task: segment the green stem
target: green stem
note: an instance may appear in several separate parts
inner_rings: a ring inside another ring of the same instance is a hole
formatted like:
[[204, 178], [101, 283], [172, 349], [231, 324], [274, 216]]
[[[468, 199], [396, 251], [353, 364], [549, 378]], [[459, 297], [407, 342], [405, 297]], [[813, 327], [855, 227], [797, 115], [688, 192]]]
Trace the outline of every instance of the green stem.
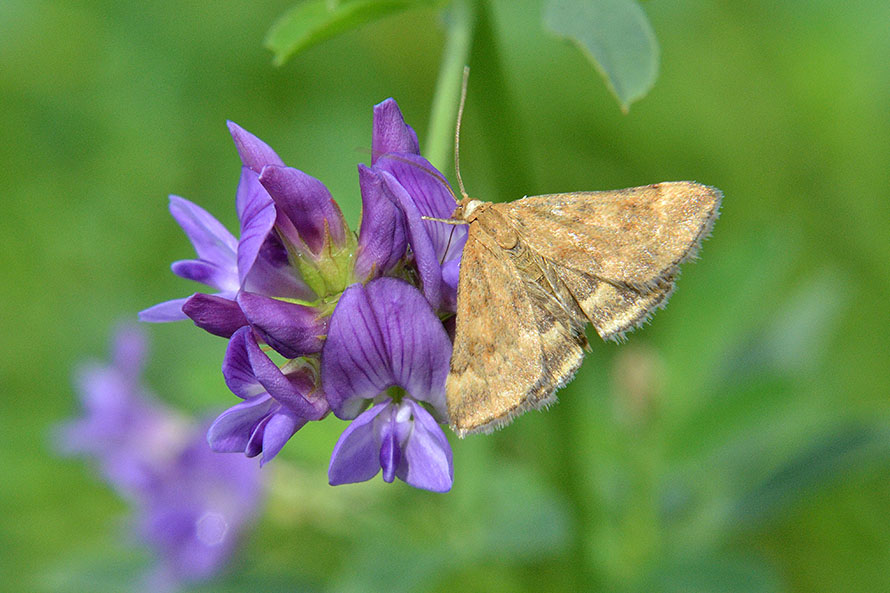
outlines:
[[454, 0], [446, 17], [448, 23], [445, 45], [433, 100], [424, 155], [435, 166], [442, 169], [454, 147], [454, 133], [457, 107], [460, 94], [463, 67], [468, 63], [475, 25], [475, 11], [471, 0]]

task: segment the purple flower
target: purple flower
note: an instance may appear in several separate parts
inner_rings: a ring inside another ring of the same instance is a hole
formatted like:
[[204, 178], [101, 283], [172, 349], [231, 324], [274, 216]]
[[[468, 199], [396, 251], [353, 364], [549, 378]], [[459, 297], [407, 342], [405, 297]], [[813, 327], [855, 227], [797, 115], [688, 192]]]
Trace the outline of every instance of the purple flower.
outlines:
[[456, 206], [455, 196], [443, 174], [418, 153], [416, 134], [405, 122], [394, 100], [389, 98], [374, 108], [374, 136], [372, 168], [381, 181], [386, 193], [403, 213], [408, 242], [412, 248], [424, 295], [435, 308], [453, 312], [456, 308], [456, 291], [460, 258], [467, 235], [466, 225], [453, 225], [421, 219], [425, 217], [450, 219]]
[[232, 234], [208, 212], [189, 201], [176, 196], [170, 196], [170, 211], [195, 247], [199, 259], [177, 261], [171, 267], [175, 274], [210, 286], [219, 292], [212, 295], [198, 294], [192, 297], [176, 299], [158, 304], [141, 312], [139, 316], [142, 321], [163, 322], [192, 318], [198, 326], [214, 334], [229, 337], [237, 328], [246, 324], [247, 320], [234, 301], [240, 289], [249, 290], [271, 297], [284, 297], [296, 299], [312, 299], [314, 295], [288, 262], [287, 253], [277, 236], [271, 232], [277, 216], [274, 204], [260, 183], [257, 174], [244, 166], [236, 197], [236, 205], [241, 228], [241, 240], [236, 240]]
[[[441, 492], [449, 490], [454, 479], [450, 446], [437, 422], [447, 419], [444, 392], [452, 346], [442, 324], [420, 292], [406, 282], [392, 278], [379, 278], [364, 286], [356, 283], [344, 292], [332, 317], [321, 360], [322, 381], [328, 401], [337, 417], [354, 420], [341, 436], [334, 450], [329, 470], [329, 480], [332, 485], [368, 480], [382, 469], [384, 480], [391, 482], [396, 476], [415, 487]], [[371, 408], [361, 412], [371, 402]]]
[[262, 496], [262, 485], [258, 468], [247, 459], [214, 453], [208, 446], [204, 437], [205, 427], [194, 427], [185, 446], [159, 476], [137, 514], [136, 523], [141, 536], [156, 552], [159, 561], [148, 580], [152, 592], [177, 589], [181, 584], [209, 579], [224, 569], [236, 547], [243, 531], [255, 520]]
[[245, 400], [222, 413], [210, 427], [207, 438], [213, 450], [219, 452], [242, 452], [250, 458], [263, 453], [261, 464], [273, 459], [288, 440], [310, 420], [320, 420], [329, 412], [329, 406], [317, 385], [317, 372], [309, 362], [294, 359], [280, 369], [260, 348], [250, 327], [243, 327], [233, 335], [228, 347], [223, 365], [223, 373], [227, 384], [231, 391]]
[[157, 466], [167, 462], [162, 452], [167, 442], [182, 442], [188, 424], [181, 418], [163, 408], [141, 383], [141, 375], [145, 354], [145, 337], [132, 327], [125, 327], [118, 331], [113, 342], [110, 364], [91, 362], [80, 368], [76, 375], [76, 383], [84, 413], [82, 417], [61, 425], [56, 432], [56, 448], [64, 454], [89, 456], [96, 461], [103, 476], [123, 494], [131, 497], [136, 496], [153, 481]]
[[145, 354], [145, 338], [133, 328], [125, 328], [116, 335], [110, 365], [93, 364], [80, 374], [79, 389], [85, 416], [61, 426], [56, 434], [57, 446], [63, 453], [83, 455], [95, 459], [108, 483], [132, 502], [137, 533], [156, 553], [158, 561], [149, 578], [149, 591], [173, 590], [185, 583], [209, 578], [224, 567], [244, 529], [252, 522], [262, 494], [258, 468], [246, 459], [212, 454], [204, 439], [204, 431], [168, 409], [150, 395], [140, 382], [140, 373]]

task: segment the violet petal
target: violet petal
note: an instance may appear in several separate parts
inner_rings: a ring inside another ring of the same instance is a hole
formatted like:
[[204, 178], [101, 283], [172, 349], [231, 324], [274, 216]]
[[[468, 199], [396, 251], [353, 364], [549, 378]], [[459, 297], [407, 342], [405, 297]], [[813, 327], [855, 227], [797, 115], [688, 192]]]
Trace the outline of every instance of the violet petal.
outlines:
[[445, 492], [451, 489], [453, 482], [453, 464], [451, 448], [444, 433], [434, 419], [422, 406], [408, 399], [413, 415], [413, 430], [403, 450], [403, 461], [398, 468], [397, 476], [412, 486], [436, 492]]
[[173, 273], [180, 277], [207, 285], [222, 291], [235, 293], [239, 288], [238, 277], [232, 274], [231, 266], [221, 267], [213, 262], [205, 260], [181, 260], [175, 262], [170, 266]]
[[260, 180], [282, 213], [290, 220], [303, 242], [313, 253], [319, 254], [324, 244], [326, 227], [335, 243], [339, 245], [344, 244], [347, 230], [342, 214], [327, 188], [318, 180], [297, 169], [279, 166], [265, 166], [261, 172]]
[[236, 395], [244, 399], [251, 399], [265, 392], [265, 388], [257, 380], [250, 362], [247, 347], [247, 335], [253, 332], [251, 326], [245, 325], [233, 334], [227, 347], [222, 367], [223, 374], [227, 387]]
[[222, 296], [197, 293], [186, 300], [182, 307], [183, 312], [199, 327], [214, 335], [229, 338], [236, 331], [247, 324], [247, 320], [236, 302]]
[[182, 311], [182, 307], [188, 299], [188, 297], [170, 300], [160, 303], [139, 312], [138, 315], [139, 320], [145, 322], [167, 322], [178, 321], [188, 319], [188, 316]]
[[362, 198], [362, 212], [355, 266], [356, 277], [362, 279], [383, 276], [402, 260], [405, 254], [407, 243], [407, 235], [405, 217], [402, 211], [394, 202], [387, 187], [377, 172], [363, 165], [359, 165], [359, 175]]
[[388, 153], [407, 153], [420, 154], [417, 136], [411, 126], [407, 125], [395, 100], [390, 98], [374, 106], [373, 113], [372, 158], [372, 165], [379, 156]]
[[244, 452], [247, 447], [248, 441], [258, 422], [271, 412], [270, 411], [278, 405], [272, 398], [267, 395], [238, 403], [220, 414], [210, 427], [207, 434], [207, 439], [210, 446], [215, 452]]
[[[263, 417], [255, 426], [252, 433], [250, 433], [247, 444], [244, 451], [246, 457], [251, 458], [255, 457], [263, 452], [263, 438], [265, 428], [272, 416], [273, 412]], [[275, 409], [280, 409], [280, 404], [278, 404]]]
[[[271, 297], [288, 298], [309, 301], [315, 300], [317, 297], [300, 276], [296, 268], [291, 265], [287, 252], [278, 235], [273, 232], [267, 235], [244, 281], [242, 288], [248, 291], [265, 295]], [[276, 222], [285, 218], [276, 215]]]
[[253, 267], [263, 244], [273, 227], [276, 217], [274, 202], [260, 183], [257, 174], [244, 166], [239, 183], [236, 200], [241, 230], [241, 236], [237, 248], [237, 259], [239, 286], [243, 285], [246, 277]]
[[383, 402], [376, 404], [353, 420], [341, 435], [336, 444], [333, 451], [329, 468], [329, 484], [335, 485], [365, 481], [375, 476], [380, 469], [379, 448], [374, 429], [374, 421], [376, 417], [389, 407], [392, 401], [388, 399]]
[[284, 163], [278, 155], [264, 142], [257, 137], [243, 129], [232, 121], [228, 121], [227, 124], [243, 164], [258, 174], [259, 174], [264, 166], [271, 165], [284, 166]]
[[235, 266], [235, 255], [238, 243], [234, 236], [220, 223], [204, 209], [185, 199], [171, 194], [169, 207], [171, 214], [183, 229], [192, 243], [200, 259], [214, 263], [223, 268], [229, 268], [233, 275], [238, 275]]
[[373, 398], [391, 385], [400, 385], [413, 398], [430, 402], [444, 418], [445, 412], [444, 388], [451, 354], [451, 343], [440, 321], [422, 295], [410, 284], [396, 278], [378, 278], [366, 286], [353, 285], [344, 292], [330, 321], [328, 336], [322, 352], [321, 370], [326, 395], [337, 417], [348, 419], [359, 413], [366, 399]]
[[264, 427], [262, 443], [263, 456], [260, 463], [261, 466], [270, 461], [278, 454], [289, 439], [301, 428], [307, 423], [307, 419], [299, 417], [288, 411], [282, 408], [279, 412], [272, 415]]
[[396, 415], [393, 410], [394, 404], [392, 404], [386, 414], [381, 414], [378, 419], [380, 439], [379, 461], [382, 471], [383, 480], [388, 483], [393, 482], [398, 467], [402, 457], [396, 424]]
[[329, 323], [328, 336], [322, 351], [321, 367], [322, 379], [326, 395], [335, 414], [342, 419], [353, 419], [360, 413], [365, 404], [364, 400], [373, 398], [393, 384], [394, 380], [388, 368], [388, 355], [377, 319], [369, 301], [364, 287], [359, 283], [347, 288], [341, 296]]
[[444, 218], [450, 218], [457, 206], [456, 198], [443, 174], [439, 171], [426, 159], [418, 155], [399, 155], [395, 157], [382, 157], [375, 164], [374, 168], [386, 171], [393, 175], [406, 190], [415, 202], [422, 215], [431, 217]]
[[368, 284], [365, 289], [376, 313], [388, 349], [390, 370], [396, 384], [404, 388], [412, 398], [430, 403], [444, 415], [445, 411], [445, 383], [450, 367], [452, 345], [438, 317], [414, 287], [400, 280], [392, 278], [382, 278]]
[[236, 299], [246, 318], [267, 344], [287, 358], [292, 359], [321, 351], [326, 330], [324, 322], [319, 318], [318, 311], [311, 307], [279, 300], [248, 292], [241, 292]]
[[251, 366], [256, 377], [270, 395], [280, 403], [299, 416], [311, 420], [317, 420], [323, 417], [329, 409], [327, 403], [322, 394], [312, 392], [304, 377], [285, 375], [273, 361], [260, 349], [252, 332], [243, 334]]
[[[458, 286], [461, 257], [458, 257], [445, 262], [442, 267], [442, 278], [443, 282], [456, 292]], [[464, 239], [464, 243], [466, 239], [465, 235]]]
[[408, 240], [412, 248], [424, 295], [431, 305], [438, 308], [443, 304], [441, 268], [436, 252], [436, 247], [421, 218], [421, 214], [413, 200], [404, 188], [388, 173], [384, 171], [382, 177], [405, 215], [407, 224]]

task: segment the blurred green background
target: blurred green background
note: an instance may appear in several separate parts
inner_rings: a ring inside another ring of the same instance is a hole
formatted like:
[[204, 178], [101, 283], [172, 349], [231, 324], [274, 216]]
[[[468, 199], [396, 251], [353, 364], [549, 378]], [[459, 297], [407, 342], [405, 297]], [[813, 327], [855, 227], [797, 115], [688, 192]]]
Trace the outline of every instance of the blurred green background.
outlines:
[[[542, 33], [539, 3], [492, 0], [479, 16], [462, 141], [462, 174], [471, 196], [502, 201], [540, 193], [625, 187], [664, 180], [693, 179], [724, 190], [723, 212], [697, 263], [686, 266], [670, 305], [622, 345], [596, 343], [577, 378], [547, 413], [530, 413], [497, 434], [453, 440], [455, 489], [441, 496], [381, 481], [331, 488], [326, 475], [329, 453], [345, 424], [333, 419], [307, 426], [265, 470], [271, 483], [268, 507], [226, 576], [195, 591], [518, 591], [873, 592], [890, 590], [890, 316], [886, 302], [890, 289], [890, 5], [883, 0], [852, 3], [703, 0], [643, 3], [661, 46], [661, 74], [651, 93], [624, 114], [579, 51]], [[369, 160], [372, 105], [392, 95], [424, 141], [444, 39], [440, 12], [430, 7], [390, 17], [312, 48], [276, 69], [262, 36], [291, 1], [215, 3], [4, 0], [0, 5], [0, 185], [3, 280], [0, 284], [0, 544], [0, 590], [14, 592], [122, 591], [148, 563], [148, 556], [120, 533], [127, 508], [81, 461], [55, 458], [48, 444], [49, 427], [78, 410], [70, 382], [72, 366], [85, 357], [105, 357], [111, 328], [152, 303], [192, 293], [197, 287], [172, 275], [168, 263], [191, 256], [191, 247], [165, 209], [169, 192], [197, 202], [235, 229], [234, 196], [240, 165], [224, 124], [230, 118], [267, 141], [288, 163], [324, 180], [354, 226], [360, 209], [356, 163]], [[170, 404], [197, 414], [235, 404], [218, 371], [226, 343], [185, 323], [149, 327], [154, 347], [146, 381]]]

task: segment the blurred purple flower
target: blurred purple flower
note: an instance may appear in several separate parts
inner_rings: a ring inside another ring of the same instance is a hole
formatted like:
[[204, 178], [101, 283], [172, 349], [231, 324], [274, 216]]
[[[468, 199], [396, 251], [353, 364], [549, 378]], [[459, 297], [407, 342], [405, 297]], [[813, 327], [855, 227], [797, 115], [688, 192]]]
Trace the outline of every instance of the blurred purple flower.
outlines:
[[274, 458], [289, 439], [310, 420], [321, 420], [330, 410], [328, 403], [318, 388], [317, 373], [310, 363], [294, 359], [280, 369], [261, 349], [252, 330], [245, 326], [232, 335], [223, 364], [223, 374], [230, 390], [245, 400], [222, 413], [210, 427], [207, 438], [213, 450], [220, 452], [243, 452], [249, 458], [263, 453], [262, 465]]
[[57, 448], [67, 454], [79, 454], [94, 459], [111, 485], [132, 502], [138, 534], [154, 551], [159, 559], [148, 580], [150, 591], [174, 590], [186, 583], [208, 579], [224, 567], [242, 533], [254, 519], [263, 494], [258, 466], [244, 459], [214, 454], [206, 444], [203, 429], [190, 423], [155, 400], [140, 383], [140, 372], [145, 356], [145, 340], [142, 334], [130, 327], [117, 333], [110, 365], [91, 364], [81, 375], [79, 388], [85, 415], [60, 426], [56, 434]]
[[258, 466], [245, 458], [214, 453], [207, 445], [204, 426], [193, 428], [186, 445], [158, 479], [139, 510], [136, 519], [140, 535], [156, 552], [160, 561], [149, 578], [150, 591], [175, 590], [182, 584], [210, 579], [225, 568], [243, 533], [256, 520], [262, 497], [262, 486]]
[[180, 443], [188, 431], [187, 422], [164, 408], [140, 382], [146, 347], [144, 335], [133, 327], [124, 327], [117, 332], [113, 341], [110, 364], [91, 362], [81, 367], [76, 374], [76, 383], [84, 413], [81, 417], [62, 424], [55, 433], [56, 447], [63, 454], [88, 456], [96, 461], [103, 476], [123, 494], [136, 499], [156, 478], [157, 468], [168, 463], [168, 442]]
[[[382, 469], [384, 481], [390, 482], [397, 477], [415, 487], [441, 492], [449, 490], [453, 481], [453, 470], [450, 446], [436, 419], [443, 420], [447, 417], [444, 391], [451, 352], [451, 344], [442, 324], [420, 292], [406, 282], [392, 278], [379, 278], [366, 285], [355, 284], [344, 292], [330, 322], [329, 333], [322, 353], [321, 370], [325, 393], [333, 411], [341, 419], [355, 419], [341, 436], [333, 452], [329, 472], [329, 480], [332, 485], [368, 480]], [[371, 409], [361, 412], [370, 403]], [[429, 405], [430, 412], [421, 403]]]

